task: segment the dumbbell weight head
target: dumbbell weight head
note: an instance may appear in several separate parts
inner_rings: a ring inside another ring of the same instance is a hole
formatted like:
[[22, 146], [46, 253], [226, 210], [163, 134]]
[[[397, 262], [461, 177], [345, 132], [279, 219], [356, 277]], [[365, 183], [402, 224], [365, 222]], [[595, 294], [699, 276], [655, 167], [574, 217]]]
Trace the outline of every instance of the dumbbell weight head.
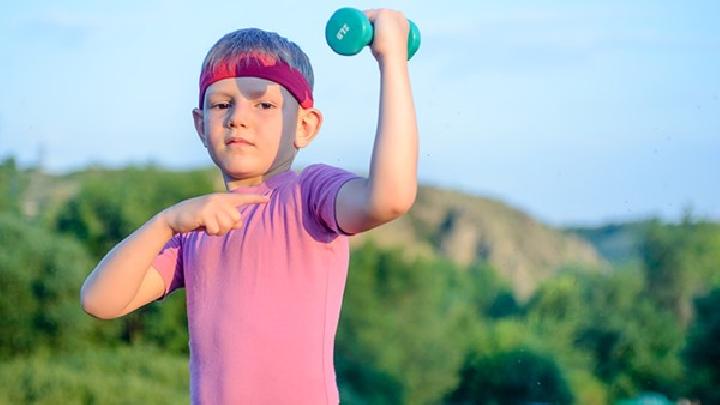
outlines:
[[413, 21], [408, 19], [409, 25], [408, 50], [408, 60], [413, 57], [419, 48], [420, 47], [421, 39], [419, 30], [416, 25]]
[[[353, 8], [341, 8], [334, 13], [327, 22], [325, 32], [326, 41], [331, 48], [338, 54], [348, 56], [354, 55], [360, 52], [364, 46], [368, 45], [372, 42], [374, 33], [373, 27], [365, 14], [360, 10]], [[408, 20], [410, 27], [410, 31], [408, 37], [408, 60], [412, 57], [420, 46], [420, 34], [417, 27], [412, 21]]]
[[326, 25], [325, 33], [326, 41], [331, 48], [337, 53], [341, 55], [350, 56], [357, 54], [367, 45], [372, 41], [374, 31], [372, 25], [362, 11], [354, 8], [340, 8], [331, 16]]

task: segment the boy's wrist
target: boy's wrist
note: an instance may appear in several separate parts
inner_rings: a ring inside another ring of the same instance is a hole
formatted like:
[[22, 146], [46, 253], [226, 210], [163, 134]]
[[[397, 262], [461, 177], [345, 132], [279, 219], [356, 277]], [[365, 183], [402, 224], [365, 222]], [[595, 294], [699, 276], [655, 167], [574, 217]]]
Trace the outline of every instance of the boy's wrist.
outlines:
[[155, 215], [150, 221], [150, 222], [164, 230], [168, 240], [173, 237], [178, 233], [171, 227], [167, 218], [167, 212], [166, 214], [167, 209], [165, 209]]
[[405, 55], [392, 54], [390, 55], [379, 56], [377, 59], [380, 70], [382, 71], [397, 67], [406, 67], [408, 63]]

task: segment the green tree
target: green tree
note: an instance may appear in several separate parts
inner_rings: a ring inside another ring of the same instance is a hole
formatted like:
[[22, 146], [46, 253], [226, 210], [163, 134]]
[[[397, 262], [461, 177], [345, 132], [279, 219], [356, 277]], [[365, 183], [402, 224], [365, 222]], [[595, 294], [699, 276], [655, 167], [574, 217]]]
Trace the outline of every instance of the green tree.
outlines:
[[695, 312], [696, 316], [688, 334], [687, 345], [684, 353], [687, 366], [687, 377], [690, 384], [688, 394], [695, 399], [699, 399], [702, 403], [713, 404], [720, 403], [720, 359], [720, 317], [720, 288], [716, 288], [708, 294], [695, 300]]
[[472, 351], [467, 355], [461, 371], [461, 381], [459, 386], [445, 398], [447, 404], [517, 404], [540, 403], [569, 404], [573, 402], [573, 397], [569, 386], [559, 366], [549, 356], [525, 349], [519, 348], [514, 350], [505, 352], [498, 352], [487, 355], [479, 355]]
[[512, 340], [512, 344], [495, 345], [494, 351], [502, 351], [517, 350], [517, 347], [527, 347], [552, 359], [563, 372], [575, 396], [581, 403], [600, 404], [606, 396], [605, 388], [593, 373], [593, 357], [585, 348], [577, 346], [576, 341], [578, 332], [587, 320], [592, 309], [587, 305], [583, 292], [583, 285], [591, 274], [586, 270], [578, 268], [566, 268], [559, 274], [543, 282], [524, 307], [525, 317], [518, 320], [514, 328], [507, 330], [509, 325], [501, 323], [495, 329], [502, 334], [494, 339]]
[[684, 327], [692, 318], [692, 300], [694, 295], [704, 293], [720, 281], [720, 273], [717, 268], [720, 263], [720, 225], [703, 221], [695, 221], [687, 216], [680, 225], [666, 225], [656, 221], [649, 226], [642, 243], [642, 254], [647, 283], [647, 293], [660, 308], [670, 311], [676, 315]]
[[66, 353], [49, 353], [42, 351], [30, 355], [0, 363], [0, 404], [33, 404], [44, 405], [67, 404], [189, 404], [189, 378], [186, 357], [169, 354], [156, 348], [138, 346], [131, 348], [126, 347], [108, 348], [85, 348]]
[[171, 353], [188, 355], [189, 351], [188, 343], [189, 339], [188, 333], [186, 303], [186, 293], [184, 289], [180, 289], [164, 299], [162, 303], [153, 303], [142, 308], [135, 314], [129, 314], [136, 316], [141, 324], [136, 328], [143, 331], [138, 338], [139, 343], [152, 344], [158, 346]]
[[85, 243], [94, 258], [99, 260], [119, 242], [160, 211], [180, 201], [196, 196], [213, 192], [213, 176], [209, 171], [168, 172], [151, 166], [146, 168], [131, 167], [120, 170], [93, 169], [77, 176], [80, 182], [79, 191], [67, 201], [54, 220], [54, 227], [58, 232], [70, 234]]
[[381, 370], [358, 355], [357, 351], [353, 351], [345, 344], [337, 344], [334, 356], [335, 370], [338, 376], [338, 387], [343, 404], [350, 405], [372, 404], [381, 405], [392, 405], [405, 403], [405, 396], [403, 384], [397, 377]]
[[[400, 250], [380, 250], [371, 242], [353, 251], [335, 349], [341, 355], [340, 359], [349, 364], [365, 363], [362, 373], [354, 373], [345, 365], [339, 367], [339, 383], [345, 390], [360, 395], [391, 395], [384, 403], [410, 403], [414, 404], [435, 403], [449, 390], [457, 384], [457, 373], [467, 342], [467, 327], [471, 314], [467, 299], [456, 295], [451, 286], [462, 284], [456, 277], [462, 276], [456, 267], [444, 261], [423, 259], [405, 260]], [[380, 381], [380, 393], [375, 386], [373, 392], [367, 393], [368, 381]]]
[[463, 291], [472, 306], [477, 317], [481, 319], [489, 317], [494, 319], [512, 316], [521, 315], [522, 309], [520, 304], [516, 299], [511, 286], [507, 281], [501, 279], [496, 270], [487, 263], [475, 262], [463, 272], [461, 277], [453, 277], [454, 284], [450, 287], [456, 291]]
[[673, 396], [680, 392], [682, 380], [682, 366], [679, 355], [683, 340], [682, 328], [670, 312], [657, 307], [645, 294], [645, 287], [642, 275], [639, 271], [626, 271], [602, 275], [588, 275], [580, 284], [583, 297], [583, 304], [587, 309], [581, 322], [575, 333], [575, 345], [590, 352], [593, 357], [595, 375], [608, 385], [611, 399], [627, 398], [643, 391], [657, 391]]
[[20, 204], [22, 195], [27, 185], [27, 178], [22, 171], [18, 170], [14, 157], [5, 157], [0, 163], [0, 213], [20, 213]]
[[69, 238], [55, 235], [14, 215], [0, 213], [0, 358], [29, 353], [40, 347], [49, 347], [53, 349], [70, 349], [80, 346], [93, 325], [80, 307], [79, 294], [84, 269], [89, 267], [91, 262], [84, 248], [77, 242]]
[[575, 390], [587, 378], [582, 375], [583, 370], [591, 370], [595, 377], [606, 384], [610, 400], [628, 397], [645, 390], [659, 391], [671, 395], [678, 394], [682, 380], [682, 366], [679, 356], [683, 336], [681, 327], [671, 313], [658, 308], [646, 295], [643, 274], [639, 269], [626, 268], [622, 271], [606, 273], [569, 270], [548, 280], [540, 286], [526, 306], [527, 317], [526, 321], [532, 335], [537, 336], [538, 341], [530, 347], [552, 355], [561, 367], [568, 371]]

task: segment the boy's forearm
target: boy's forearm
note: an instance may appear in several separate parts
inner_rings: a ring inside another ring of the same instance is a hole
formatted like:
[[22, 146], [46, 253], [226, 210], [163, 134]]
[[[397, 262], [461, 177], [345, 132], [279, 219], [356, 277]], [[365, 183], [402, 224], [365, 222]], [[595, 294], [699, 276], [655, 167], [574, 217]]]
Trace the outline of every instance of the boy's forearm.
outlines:
[[397, 213], [407, 211], [412, 205], [415, 199], [417, 187], [417, 165], [418, 143], [416, 117], [409, 77], [407, 61], [399, 58], [380, 61], [381, 82], [379, 118], [370, 170], [369, 185], [371, 192], [371, 206]]
[[107, 318], [116, 316], [128, 305], [138, 290], [148, 269], [160, 250], [174, 235], [161, 213], [155, 216], [118, 244], [106, 255], [87, 278], [81, 289], [81, 302], [84, 309], [89, 313], [98, 317]]

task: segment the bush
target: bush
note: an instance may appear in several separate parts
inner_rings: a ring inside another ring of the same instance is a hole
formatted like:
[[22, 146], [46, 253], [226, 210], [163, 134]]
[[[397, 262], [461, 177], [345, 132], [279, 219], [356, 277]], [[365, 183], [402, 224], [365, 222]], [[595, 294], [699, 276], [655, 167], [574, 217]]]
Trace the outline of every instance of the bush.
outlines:
[[70, 354], [51, 354], [45, 350], [28, 357], [19, 357], [7, 363], [0, 364], [0, 404], [19, 404], [23, 403], [44, 404], [124, 404], [131, 403], [154, 404], [171, 404], [189, 403], [189, 378], [187, 358], [168, 354], [149, 347], [120, 347], [116, 349], [88, 350]]
[[83, 336], [91, 326], [91, 321], [81, 308], [80, 291], [85, 271], [91, 267], [90, 260], [82, 246], [71, 239], [57, 236], [13, 216], [2, 214], [0, 218], [0, 309], [0, 359], [29, 353], [39, 346], [47, 346], [54, 349], [71, 349], [82, 345]]
[[510, 351], [494, 353], [489, 355], [480, 356], [472, 352], [467, 356], [461, 372], [462, 379], [458, 388], [447, 397], [447, 404], [513, 404], [540, 403], [568, 404], [573, 402], [572, 394], [563, 374], [557, 364], [550, 358], [535, 352], [522, 349], [515, 349]]

